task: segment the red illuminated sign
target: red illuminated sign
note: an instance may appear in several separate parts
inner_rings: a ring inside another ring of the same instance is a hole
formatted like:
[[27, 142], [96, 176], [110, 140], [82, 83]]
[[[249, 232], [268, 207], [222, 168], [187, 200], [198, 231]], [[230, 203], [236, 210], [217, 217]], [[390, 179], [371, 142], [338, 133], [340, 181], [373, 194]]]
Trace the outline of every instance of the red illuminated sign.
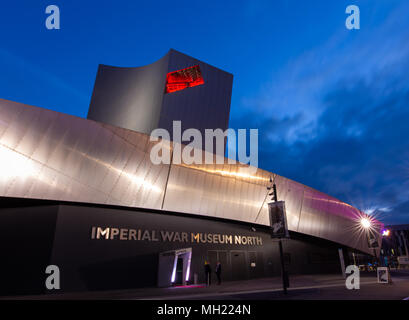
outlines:
[[165, 93], [169, 93], [182, 90], [187, 88], [192, 87], [199, 85], [204, 84], [204, 81], [200, 70], [199, 65], [198, 65], [171, 72], [167, 74], [166, 89]]

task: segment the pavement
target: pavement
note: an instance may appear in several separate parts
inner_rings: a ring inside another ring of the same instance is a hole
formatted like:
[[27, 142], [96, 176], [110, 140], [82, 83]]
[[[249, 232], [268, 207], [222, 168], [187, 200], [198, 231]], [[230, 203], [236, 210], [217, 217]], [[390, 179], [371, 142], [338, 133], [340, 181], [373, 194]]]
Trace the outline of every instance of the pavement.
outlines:
[[282, 293], [282, 283], [280, 277], [225, 282], [220, 285], [215, 284], [208, 287], [203, 285], [165, 288], [148, 288], [95, 292], [63, 293], [48, 294], [32, 296], [4, 297], [0, 299], [35, 300], [159, 300], [264, 300], [287, 299], [306, 300], [311, 299], [322, 300], [335, 299], [350, 300], [361, 299], [370, 300], [379, 299], [383, 300], [390, 299], [402, 300], [409, 297], [409, 270], [391, 271], [393, 284], [377, 284], [376, 273], [361, 273], [360, 290], [348, 290], [345, 286], [345, 280], [339, 275], [330, 274], [324, 275], [304, 275], [290, 276], [290, 287], [287, 294]]

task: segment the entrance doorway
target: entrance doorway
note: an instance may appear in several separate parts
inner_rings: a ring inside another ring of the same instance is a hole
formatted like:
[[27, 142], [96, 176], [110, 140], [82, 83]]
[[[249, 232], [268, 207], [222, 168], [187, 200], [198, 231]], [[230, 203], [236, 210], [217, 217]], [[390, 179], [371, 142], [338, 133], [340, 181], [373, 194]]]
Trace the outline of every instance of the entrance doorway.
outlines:
[[243, 251], [231, 251], [231, 257], [232, 275], [232, 279], [235, 280], [242, 279], [246, 279], [247, 277], [247, 268], [245, 252]]
[[215, 271], [217, 263], [218, 262], [220, 262], [222, 267], [222, 279], [225, 280], [231, 280], [231, 273], [230, 262], [228, 259], [228, 251], [224, 250], [209, 250], [207, 253], [207, 259], [212, 269], [212, 271]]
[[186, 285], [190, 278], [190, 269], [192, 252], [192, 248], [185, 248], [183, 249], [173, 250], [160, 253], [159, 256], [158, 279], [158, 287], [169, 287], [173, 285]]

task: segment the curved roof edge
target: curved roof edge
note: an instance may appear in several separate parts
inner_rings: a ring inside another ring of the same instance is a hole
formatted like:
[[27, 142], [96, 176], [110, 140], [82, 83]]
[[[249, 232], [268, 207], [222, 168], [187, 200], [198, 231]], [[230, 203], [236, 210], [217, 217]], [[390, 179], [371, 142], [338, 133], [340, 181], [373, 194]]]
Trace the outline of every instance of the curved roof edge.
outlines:
[[289, 230], [329, 240], [371, 254], [366, 237], [358, 229], [359, 210], [333, 197], [291, 180], [258, 168], [251, 176], [242, 176], [239, 164], [194, 165], [182, 164], [153, 164], [150, 158], [154, 144], [149, 135], [57, 112], [0, 99], [0, 157], [1, 161], [0, 196], [106, 204], [155, 209], [230, 219], [269, 226], [267, 191], [270, 176], [274, 177], [278, 192], [278, 200], [285, 200]]

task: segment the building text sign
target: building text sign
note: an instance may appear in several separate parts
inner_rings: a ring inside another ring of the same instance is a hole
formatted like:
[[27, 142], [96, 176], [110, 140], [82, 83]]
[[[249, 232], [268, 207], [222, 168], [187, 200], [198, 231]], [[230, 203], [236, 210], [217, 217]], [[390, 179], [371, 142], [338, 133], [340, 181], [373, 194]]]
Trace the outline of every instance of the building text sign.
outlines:
[[182, 232], [172, 231], [162, 231], [150, 230], [107, 227], [103, 227], [93, 226], [91, 230], [91, 239], [115, 240], [134, 241], [154, 241], [171, 242], [194, 243], [224, 244], [245, 245], [262, 245], [262, 238], [258, 236], [232, 235], [211, 233]]
[[269, 213], [270, 218], [271, 236], [273, 238], [288, 238], [289, 234], [287, 224], [286, 214], [285, 203], [284, 201], [277, 201], [268, 203]]

